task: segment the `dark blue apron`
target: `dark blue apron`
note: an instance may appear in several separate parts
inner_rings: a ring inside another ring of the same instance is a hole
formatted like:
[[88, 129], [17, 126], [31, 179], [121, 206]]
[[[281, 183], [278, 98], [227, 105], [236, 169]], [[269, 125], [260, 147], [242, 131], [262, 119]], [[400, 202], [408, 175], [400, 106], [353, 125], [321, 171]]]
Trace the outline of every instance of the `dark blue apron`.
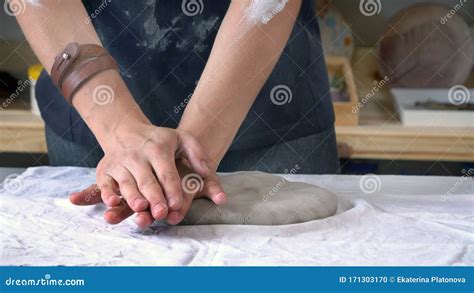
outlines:
[[[119, 63], [122, 77], [142, 110], [155, 125], [175, 128], [203, 70], [210, 53], [216, 35], [230, 2], [221, 0], [154, 0], [145, 1], [89, 0], [83, 2], [105, 47]], [[279, 61], [248, 114], [231, 146], [231, 150], [254, 149], [318, 133], [333, 127], [334, 117], [319, 30], [312, 0], [303, 0], [301, 11], [289, 41]], [[98, 143], [75, 109], [67, 104], [44, 72], [37, 83], [37, 97], [42, 115], [48, 127], [63, 138], [92, 148]]]

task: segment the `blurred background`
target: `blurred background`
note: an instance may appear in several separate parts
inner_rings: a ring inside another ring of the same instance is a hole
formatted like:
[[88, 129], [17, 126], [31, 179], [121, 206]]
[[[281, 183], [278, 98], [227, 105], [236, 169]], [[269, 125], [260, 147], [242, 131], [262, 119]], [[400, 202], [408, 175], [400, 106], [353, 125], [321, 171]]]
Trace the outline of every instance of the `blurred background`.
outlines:
[[[320, 23], [336, 116], [336, 130], [343, 174], [358, 174], [373, 173], [382, 174], [470, 176], [466, 171], [474, 167], [474, 40], [473, 36], [474, 20], [474, 0], [460, 0], [416, 1], [412, 0], [318, 0], [315, 14]], [[48, 164], [43, 124], [34, 99], [34, 85], [41, 69], [16, 22], [3, 1], [0, 11], [0, 167], [24, 167]]]

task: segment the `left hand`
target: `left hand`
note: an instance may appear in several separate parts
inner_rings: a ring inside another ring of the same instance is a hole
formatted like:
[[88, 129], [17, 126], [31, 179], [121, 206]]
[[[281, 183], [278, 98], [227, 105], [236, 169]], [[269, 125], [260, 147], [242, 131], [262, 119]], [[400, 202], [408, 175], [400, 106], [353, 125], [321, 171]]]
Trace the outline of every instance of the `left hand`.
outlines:
[[[175, 225], [182, 221], [189, 210], [194, 199], [206, 197], [218, 205], [224, 204], [227, 197], [219, 182], [218, 176], [215, 172], [211, 172], [211, 175], [206, 178], [202, 178], [193, 172], [183, 160], [176, 162], [181, 179], [183, 192], [183, 203], [181, 207], [178, 211], [172, 211], [168, 213], [166, 220], [170, 225]], [[101, 191], [95, 183], [87, 188], [79, 192], [75, 192], [70, 195], [70, 200], [73, 204], [82, 206], [102, 203]], [[105, 220], [110, 224], [118, 224], [135, 213], [129, 206], [125, 200], [122, 200], [119, 205], [108, 208], [104, 216]], [[136, 222], [137, 226], [143, 229], [147, 228], [154, 222], [154, 218], [149, 210], [137, 213]], [[119, 193], [118, 187], [115, 187], [117, 193]]]

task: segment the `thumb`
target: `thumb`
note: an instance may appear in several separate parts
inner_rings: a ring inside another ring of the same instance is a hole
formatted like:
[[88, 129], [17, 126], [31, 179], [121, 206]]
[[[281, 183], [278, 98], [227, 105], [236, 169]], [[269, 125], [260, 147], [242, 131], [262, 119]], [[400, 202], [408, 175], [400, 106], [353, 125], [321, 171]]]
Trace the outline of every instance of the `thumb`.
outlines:
[[205, 178], [209, 176], [211, 172], [208, 163], [208, 157], [200, 143], [191, 135], [185, 131], [181, 130], [177, 133], [179, 133], [179, 140], [178, 153], [185, 157], [191, 166], [194, 171], [200, 175]]
[[72, 193], [70, 195], [70, 201], [75, 205], [82, 205], [80, 206], [89, 205], [93, 205], [102, 202], [101, 194], [100, 190], [96, 184], [94, 184], [81, 191]]

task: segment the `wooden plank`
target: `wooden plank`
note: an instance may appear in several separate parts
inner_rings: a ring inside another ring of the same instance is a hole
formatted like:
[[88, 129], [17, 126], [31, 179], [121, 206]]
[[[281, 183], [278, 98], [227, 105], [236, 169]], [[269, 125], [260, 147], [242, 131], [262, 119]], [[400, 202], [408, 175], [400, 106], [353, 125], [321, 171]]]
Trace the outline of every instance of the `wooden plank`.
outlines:
[[40, 129], [31, 128], [11, 127], [0, 127], [0, 131], [2, 135], [0, 137], [0, 152], [32, 153], [46, 153], [47, 151], [45, 138], [44, 131]]
[[44, 123], [41, 118], [34, 115], [28, 110], [4, 110], [0, 112], [0, 152], [36, 153], [46, 153], [47, 151], [44, 130]]
[[447, 131], [442, 133], [438, 130], [434, 128], [416, 129], [406, 129], [394, 126], [378, 127], [367, 126], [355, 128], [346, 127], [336, 128], [338, 142], [347, 144], [351, 150], [351, 158], [368, 159], [403, 160], [457, 161], [474, 162], [474, 130], [466, 128]]
[[22, 129], [25, 128], [33, 129], [37, 129], [44, 130], [44, 124], [43, 120], [39, 117], [34, 115], [28, 110], [4, 110], [0, 112], [0, 128], [9, 127]]

